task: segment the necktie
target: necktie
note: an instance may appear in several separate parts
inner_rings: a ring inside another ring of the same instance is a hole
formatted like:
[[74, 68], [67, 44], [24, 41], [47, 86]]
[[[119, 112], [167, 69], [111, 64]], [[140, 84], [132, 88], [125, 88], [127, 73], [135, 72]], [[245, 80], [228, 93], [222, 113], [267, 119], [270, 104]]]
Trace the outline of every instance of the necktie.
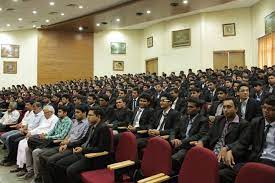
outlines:
[[133, 104], [132, 109], [133, 111], [136, 107], [136, 99], [133, 99]]
[[159, 130], [161, 131], [163, 128], [165, 124], [165, 120], [167, 116], [167, 114], [163, 114], [165, 113], [162, 114], [164, 118], [160, 126]]
[[133, 126], [135, 126], [138, 120], [140, 114], [142, 110], [139, 108], [134, 119], [134, 123]]
[[269, 131], [269, 129], [273, 126], [269, 124], [265, 126], [264, 136], [263, 139], [263, 148], [266, 148], [266, 141], [267, 135]]
[[90, 129], [88, 138], [84, 144], [81, 146], [86, 147], [88, 147], [88, 145], [92, 137], [95, 127], [94, 126], [90, 128], [92, 129]]

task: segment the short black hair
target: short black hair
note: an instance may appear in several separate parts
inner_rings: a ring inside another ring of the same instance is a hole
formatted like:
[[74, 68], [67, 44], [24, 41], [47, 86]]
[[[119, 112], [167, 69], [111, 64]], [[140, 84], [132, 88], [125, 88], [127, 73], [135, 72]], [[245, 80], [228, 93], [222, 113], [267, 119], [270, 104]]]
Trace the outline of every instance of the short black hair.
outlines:
[[69, 112], [69, 108], [66, 106], [62, 105], [58, 107], [58, 110], [62, 110], [64, 112], [68, 113]]
[[101, 94], [103, 95], [99, 95], [99, 98], [101, 98], [107, 102], [109, 102], [109, 97], [105, 94]]
[[143, 93], [138, 97], [146, 100], [149, 102], [151, 102], [151, 96], [150, 95], [146, 93]]
[[87, 113], [88, 109], [88, 106], [85, 104], [79, 104], [81, 105], [76, 105], [75, 107], [75, 111], [76, 109], [79, 110], [84, 113]]
[[172, 102], [173, 100], [173, 98], [171, 94], [169, 93], [165, 93], [161, 95], [160, 98], [164, 97], [168, 99], [166, 100], [168, 100]]
[[170, 93], [172, 91], [176, 93], [179, 93], [179, 89], [175, 87], [173, 88], [171, 88]]
[[116, 100], [121, 100], [126, 103], [127, 101], [126, 97], [117, 97]]
[[30, 103], [32, 105], [36, 102], [33, 100], [25, 100], [25, 103]]
[[132, 91], [136, 91], [139, 95], [140, 93], [140, 91], [138, 87], [136, 87], [132, 89]]
[[223, 101], [223, 102], [226, 101], [230, 100], [234, 102], [233, 103], [236, 109], [237, 107], [238, 109], [239, 103], [235, 97], [233, 97], [229, 96], [231, 97], [226, 97]]
[[200, 91], [201, 93], [201, 89], [197, 87], [192, 88], [188, 89], [191, 91], [189, 92], [194, 91], [199, 93]]
[[65, 98], [69, 100], [70, 98], [71, 97], [67, 94], [62, 95], [62, 98]]
[[216, 93], [218, 93], [220, 91], [226, 94], [228, 93], [226, 88], [224, 87], [219, 87], [216, 89]]
[[203, 104], [203, 101], [199, 99], [193, 97], [189, 97], [187, 100], [187, 102], [193, 103], [197, 106], [195, 107], [200, 107], [201, 108]]
[[101, 119], [105, 118], [104, 117], [104, 112], [102, 108], [98, 107], [91, 107], [90, 106], [89, 111], [93, 111], [96, 116], [101, 116]]
[[90, 97], [94, 98], [93, 99], [97, 100], [97, 96], [93, 93], [91, 93], [87, 96]]
[[250, 89], [248, 84], [242, 83], [237, 87], [237, 90], [239, 93], [240, 89], [240, 88], [244, 86], [249, 88]]
[[264, 104], [270, 105], [274, 107], [275, 107], [275, 95], [269, 95], [268, 97], [264, 99]]

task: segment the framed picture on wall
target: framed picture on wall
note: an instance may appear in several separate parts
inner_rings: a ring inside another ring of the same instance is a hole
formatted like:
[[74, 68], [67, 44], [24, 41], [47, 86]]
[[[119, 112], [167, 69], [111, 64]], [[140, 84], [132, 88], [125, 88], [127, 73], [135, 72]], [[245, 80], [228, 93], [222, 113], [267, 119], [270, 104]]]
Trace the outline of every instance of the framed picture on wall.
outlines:
[[126, 43], [122, 42], [111, 42], [111, 54], [126, 54]]
[[124, 71], [124, 61], [113, 61], [113, 71]]
[[231, 23], [227, 24], [223, 24], [223, 35], [224, 37], [231, 36], [236, 36], [236, 34], [235, 23]]
[[17, 74], [17, 62], [5, 61], [3, 63], [3, 73], [6, 74]]
[[273, 12], [267, 16], [265, 18], [265, 34], [268, 34], [273, 32], [274, 30], [275, 32], [275, 11]]
[[172, 47], [175, 48], [175, 47], [190, 46], [191, 44], [191, 29], [183, 29], [185, 30], [172, 31]]
[[152, 37], [148, 37], [147, 40], [147, 48], [149, 48], [153, 47], [153, 37], [151, 36]]
[[1, 57], [6, 58], [19, 58], [19, 45], [18, 45], [2, 44], [1, 47]]

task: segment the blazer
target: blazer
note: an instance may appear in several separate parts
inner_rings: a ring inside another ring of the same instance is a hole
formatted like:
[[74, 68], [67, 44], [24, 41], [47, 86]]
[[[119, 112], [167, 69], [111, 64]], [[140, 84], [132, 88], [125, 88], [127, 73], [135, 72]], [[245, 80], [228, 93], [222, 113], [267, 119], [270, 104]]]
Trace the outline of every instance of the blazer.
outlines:
[[263, 140], [265, 128], [265, 121], [264, 117], [257, 117], [259, 118], [254, 118], [251, 122], [248, 128], [243, 132], [245, 134], [240, 139], [231, 149], [234, 156], [234, 157], [238, 158], [242, 158], [242, 157], [247, 155], [248, 152], [248, 161], [258, 161], [262, 153], [262, 151], [264, 147]]
[[[259, 102], [252, 98], [249, 98], [246, 105], [245, 120], [249, 122], [254, 118], [257, 117], [262, 116], [262, 114], [260, 106], [260, 102]], [[241, 113], [241, 104], [239, 104], [238, 111], [240, 115]]]
[[[140, 117], [139, 123], [139, 127], [135, 130], [144, 130], [148, 129], [152, 115], [154, 111], [152, 108], [145, 108], [142, 113]], [[139, 108], [138, 106], [134, 111], [134, 115], [133, 113], [132, 118], [129, 124], [132, 125], [133, 125], [135, 117]]]
[[[225, 116], [217, 116], [214, 121], [213, 124], [206, 135], [203, 137], [202, 137], [201, 141], [203, 142], [204, 146], [212, 150], [213, 150], [220, 137], [222, 136], [223, 131], [226, 121]], [[230, 147], [236, 142], [244, 131], [248, 126], [248, 122], [247, 121], [240, 118], [240, 119], [239, 123], [231, 123], [231, 125], [230, 125], [224, 140], [226, 145]]]
[[[180, 120], [180, 113], [173, 109], [170, 109], [170, 110], [167, 115], [167, 116], [164, 120], [164, 130], [162, 130], [160, 131], [160, 135], [169, 135], [171, 131], [175, 129]], [[157, 111], [152, 115], [151, 121], [149, 125], [148, 129], [157, 129], [158, 125], [159, 127], [160, 120], [162, 116], [163, 111], [162, 109]]]
[[112, 124], [114, 125], [113, 128], [114, 129], [120, 126], [124, 126], [126, 127], [128, 126], [130, 121], [131, 121], [133, 114], [133, 113], [130, 109], [126, 108], [122, 109], [116, 109], [114, 112], [113, 119], [111, 121]]
[[[93, 129], [93, 127], [90, 128], [86, 135], [86, 141], [89, 140], [88, 145], [85, 147], [83, 147], [83, 146], [86, 142], [85, 141], [82, 145], [83, 148], [82, 152], [83, 154], [90, 153], [101, 152], [106, 151], [110, 151], [111, 149], [111, 133], [109, 129], [106, 124], [102, 121], [101, 122], [97, 124], [97, 126]], [[93, 130], [92, 135], [91, 134], [91, 130]], [[89, 139], [90, 134], [91, 136]]]
[[[128, 104], [127, 102], [127, 106], [130, 110], [134, 111], [135, 109], [133, 107], [134, 99], [132, 98], [130, 98]], [[139, 97], [136, 101], [136, 107], [140, 106], [139, 105]]]
[[209, 127], [208, 122], [208, 118], [200, 114], [196, 115], [198, 116], [195, 116], [194, 120], [188, 134], [189, 137], [186, 137], [186, 131], [189, 123], [189, 119], [187, 115], [183, 116], [174, 131], [171, 131], [169, 139], [171, 140], [175, 139], [179, 139], [182, 141], [182, 145], [178, 148], [183, 148], [188, 149], [192, 147], [189, 143], [192, 141], [196, 141], [202, 138], [202, 136], [206, 135], [208, 131]]
[[175, 106], [175, 110], [181, 113], [182, 114], [184, 114], [186, 111], [186, 103], [184, 99], [179, 97], [177, 101]]
[[[208, 111], [208, 114], [212, 116], [215, 116], [217, 108], [218, 108], [218, 105], [222, 102], [218, 101], [213, 101], [211, 106]], [[223, 112], [222, 113], [223, 115]]]

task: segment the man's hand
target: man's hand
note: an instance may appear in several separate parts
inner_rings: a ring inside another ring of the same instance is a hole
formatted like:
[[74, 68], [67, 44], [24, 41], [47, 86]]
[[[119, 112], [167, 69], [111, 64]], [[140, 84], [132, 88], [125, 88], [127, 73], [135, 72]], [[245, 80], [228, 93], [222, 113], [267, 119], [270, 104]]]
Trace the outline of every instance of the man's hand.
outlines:
[[73, 149], [73, 153], [76, 154], [77, 153], [81, 153], [83, 149], [81, 148], [83, 147], [77, 147]]
[[136, 128], [131, 125], [129, 125], [128, 128], [130, 131], [136, 131]]
[[182, 141], [178, 139], [173, 139], [175, 140], [171, 140], [172, 145], [176, 148], [178, 148], [182, 143]]
[[59, 148], [59, 152], [62, 153], [67, 149], [67, 145], [61, 145]]
[[156, 136], [160, 135], [160, 131], [152, 129], [150, 129], [149, 131], [148, 129], [148, 134], [151, 136]]
[[65, 139], [59, 144], [61, 145], [65, 145], [69, 144], [69, 141], [66, 139]]
[[204, 146], [202, 141], [191, 141], [190, 144], [193, 145], [201, 147], [205, 147]]
[[222, 162], [226, 163], [225, 162], [225, 157], [228, 149], [226, 148], [228, 147], [222, 147], [222, 148], [219, 154], [218, 155], [218, 162], [220, 163], [222, 159]]
[[232, 150], [228, 151], [227, 152], [225, 158], [225, 164], [230, 167], [233, 168], [235, 164], [234, 160], [234, 156], [233, 155]]
[[31, 133], [29, 131], [26, 135], [27, 138], [31, 137]]

